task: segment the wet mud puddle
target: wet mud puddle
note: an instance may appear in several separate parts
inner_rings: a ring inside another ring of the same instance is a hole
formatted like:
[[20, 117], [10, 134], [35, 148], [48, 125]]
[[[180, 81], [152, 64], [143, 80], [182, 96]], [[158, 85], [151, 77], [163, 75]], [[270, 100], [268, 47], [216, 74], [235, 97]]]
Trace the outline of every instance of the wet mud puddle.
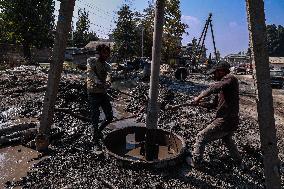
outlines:
[[[145, 152], [145, 141], [139, 142], [135, 141], [135, 136], [134, 134], [130, 134], [126, 136], [126, 144], [123, 155], [124, 156], [133, 160], [142, 160], [146, 161]], [[166, 146], [158, 145], [156, 150], [157, 154], [156, 158], [153, 160], [162, 160], [170, 158], [176, 156], [176, 152], [170, 147], [172, 146]]]
[[30, 171], [33, 165], [34, 164], [38, 162], [38, 160], [33, 160], [39, 157], [40, 153], [34, 150], [25, 147], [20, 145], [20, 146], [7, 147], [5, 148], [0, 149], [0, 188], [4, 188], [6, 182], [8, 181], [13, 182], [18, 181], [23, 177], [27, 176], [27, 172]]
[[[141, 147], [137, 147], [133, 149], [132, 149], [125, 154], [123, 155], [126, 157], [135, 160], [142, 160], [146, 161], [146, 159], [144, 151], [145, 147], [143, 146], [139, 146]], [[153, 159], [156, 160], [162, 160], [170, 158], [175, 156], [176, 154], [176, 152], [172, 149], [168, 149], [168, 146], [157, 146], [159, 147], [158, 152], [157, 158]]]

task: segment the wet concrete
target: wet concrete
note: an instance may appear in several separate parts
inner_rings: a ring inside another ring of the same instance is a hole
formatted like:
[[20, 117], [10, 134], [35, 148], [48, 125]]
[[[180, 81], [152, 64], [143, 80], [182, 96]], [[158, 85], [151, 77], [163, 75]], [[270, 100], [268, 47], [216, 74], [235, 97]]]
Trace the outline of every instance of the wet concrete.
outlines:
[[[182, 138], [173, 133], [160, 129], [153, 130], [151, 134], [151, 139], [148, 144], [151, 144], [151, 152], [147, 150], [146, 141], [146, 134], [149, 134], [147, 129], [144, 127], [135, 127], [131, 126], [133, 127], [129, 127], [113, 131], [107, 135], [104, 141], [108, 153], [118, 159], [130, 163], [135, 163], [149, 165], [153, 166], [157, 165], [161, 167], [167, 167], [170, 163], [178, 163], [184, 152], [185, 144]], [[151, 158], [147, 158], [146, 155], [147, 153], [151, 154]]]
[[20, 146], [8, 147], [0, 149], [0, 188], [4, 188], [7, 181], [12, 182], [20, 181], [22, 177], [23, 177], [27, 176], [27, 172], [29, 172], [34, 164], [39, 162], [37, 161], [39, 160], [32, 160], [35, 158], [39, 158], [37, 157], [41, 154], [36, 151], [21, 145]]
[[[175, 157], [176, 156], [176, 152], [172, 149], [168, 149], [168, 146], [159, 146], [157, 159], [154, 160], [162, 160]], [[144, 150], [142, 149], [146, 147], [141, 147], [141, 146], [130, 150], [122, 156], [130, 158], [134, 160], [141, 160], [146, 161], [146, 159], [145, 155], [141, 154], [142, 153], [140, 152]]]

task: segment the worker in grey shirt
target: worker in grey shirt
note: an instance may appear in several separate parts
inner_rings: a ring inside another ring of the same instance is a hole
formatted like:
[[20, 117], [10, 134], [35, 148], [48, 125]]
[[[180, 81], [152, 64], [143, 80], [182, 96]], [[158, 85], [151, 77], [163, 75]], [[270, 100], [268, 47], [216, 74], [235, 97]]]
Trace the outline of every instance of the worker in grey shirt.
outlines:
[[201, 162], [203, 158], [205, 147], [208, 143], [216, 140], [221, 139], [228, 149], [231, 155], [238, 163], [242, 163], [242, 159], [239, 153], [236, 145], [232, 137], [235, 131], [237, 130], [239, 122], [239, 86], [238, 81], [236, 77], [230, 74], [230, 66], [226, 61], [222, 61], [214, 66], [209, 72], [209, 74], [214, 74], [214, 79], [218, 81], [218, 82], [210, 86], [207, 90], [203, 91], [200, 95], [194, 98], [193, 104], [199, 105], [204, 98], [209, 96], [213, 94], [218, 94], [218, 99], [216, 102], [217, 107], [217, 111], [216, 116], [212, 123], [210, 124], [204, 129], [198, 133], [194, 147], [193, 156], [191, 164], [194, 167], [198, 166]]
[[[88, 95], [90, 106], [91, 113], [92, 129], [93, 139], [95, 144], [99, 144], [101, 133], [102, 130], [112, 121], [113, 117], [113, 113], [112, 108], [109, 97], [107, 93], [107, 89], [109, 86], [107, 79], [108, 74], [111, 70], [110, 65], [105, 62], [110, 57], [110, 48], [103, 44], [98, 45], [96, 49], [100, 57], [92, 57], [87, 60], [87, 87]], [[100, 110], [98, 109], [101, 107], [105, 115], [105, 120], [99, 125]]]

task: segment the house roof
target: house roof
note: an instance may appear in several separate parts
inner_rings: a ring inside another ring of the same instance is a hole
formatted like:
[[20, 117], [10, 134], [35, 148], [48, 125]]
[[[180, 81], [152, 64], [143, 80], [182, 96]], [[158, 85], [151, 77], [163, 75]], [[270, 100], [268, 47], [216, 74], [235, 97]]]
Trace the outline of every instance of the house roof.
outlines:
[[224, 57], [225, 58], [242, 58], [249, 59], [249, 56], [241, 54], [230, 54]]
[[284, 64], [284, 57], [269, 57], [269, 62], [272, 64]]

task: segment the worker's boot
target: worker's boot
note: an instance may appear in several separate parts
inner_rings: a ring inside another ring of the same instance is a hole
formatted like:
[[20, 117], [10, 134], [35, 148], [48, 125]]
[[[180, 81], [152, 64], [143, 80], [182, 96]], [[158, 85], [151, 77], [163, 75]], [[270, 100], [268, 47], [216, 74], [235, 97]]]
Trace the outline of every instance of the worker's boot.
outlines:
[[245, 171], [247, 170], [247, 166], [246, 165], [242, 159], [238, 160], [237, 159], [236, 164], [237, 166], [240, 170]]
[[97, 132], [93, 134], [93, 150], [92, 148], [93, 154], [94, 152], [97, 156], [98, 155], [102, 154], [102, 145], [100, 135], [98, 131]]
[[194, 157], [190, 155], [189, 154], [186, 158], [186, 163], [191, 167], [197, 169], [201, 168], [203, 164], [204, 163], [202, 159]]
[[99, 139], [100, 139], [98, 132], [99, 134], [98, 128], [92, 127], [91, 126], [91, 130], [92, 142], [95, 144], [99, 143]]
[[105, 127], [111, 122], [107, 120], [103, 120], [100, 124], [99, 129], [98, 129], [100, 133], [104, 130], [103, 129], [107, 128]]

